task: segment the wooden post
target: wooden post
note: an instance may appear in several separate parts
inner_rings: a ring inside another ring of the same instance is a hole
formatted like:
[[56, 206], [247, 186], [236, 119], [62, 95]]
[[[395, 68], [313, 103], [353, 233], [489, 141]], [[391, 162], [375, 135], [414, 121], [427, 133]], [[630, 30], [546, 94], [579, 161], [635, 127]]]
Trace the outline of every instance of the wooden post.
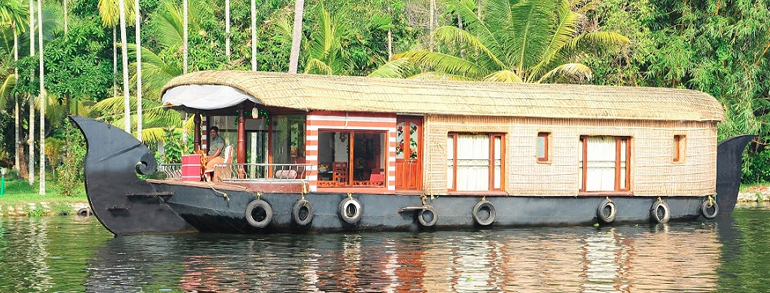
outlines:
[[237, 128], [238, 133], [237, 156], [237, 163], [242, 164], [246, 162], [246, 133], [245, 126], [244, 107], [243, 103], [239, 105], [238, 114], [238, 130]]
[[198, 151], [201, 150], [201, 120], [200, 111], [196, 109], [194, 116], [194, 151]]

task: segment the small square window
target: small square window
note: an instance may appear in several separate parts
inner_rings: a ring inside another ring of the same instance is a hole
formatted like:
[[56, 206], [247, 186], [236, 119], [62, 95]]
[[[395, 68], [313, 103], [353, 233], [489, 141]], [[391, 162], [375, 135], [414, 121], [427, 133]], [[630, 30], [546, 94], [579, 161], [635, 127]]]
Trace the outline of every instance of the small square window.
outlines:
[[539, 132], [537, 138], [537, 162], [545, 162], [549, 161], [549, 143], [550, 133], [544, 132]]

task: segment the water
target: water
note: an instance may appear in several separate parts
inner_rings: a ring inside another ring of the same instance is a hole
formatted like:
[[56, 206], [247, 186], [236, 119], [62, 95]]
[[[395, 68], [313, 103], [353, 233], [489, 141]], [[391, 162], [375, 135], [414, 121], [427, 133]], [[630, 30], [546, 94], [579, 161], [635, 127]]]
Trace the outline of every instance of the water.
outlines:
[[713, 222], [673, 223], [669, 225], [630, 225], [610, 227], [580, 227], [501, 229], [474, 231], [445, 231], [429, 233], [389, 233], [290, 235], [221, 235], [207, 234], [127, 236], [115, 238], [92, 217], [0, 218], [0, 292], [353, 292], [713, 292], [766, 292], [770, 275], [770, 206], [745, 206], [737, 208], [732, 218]]

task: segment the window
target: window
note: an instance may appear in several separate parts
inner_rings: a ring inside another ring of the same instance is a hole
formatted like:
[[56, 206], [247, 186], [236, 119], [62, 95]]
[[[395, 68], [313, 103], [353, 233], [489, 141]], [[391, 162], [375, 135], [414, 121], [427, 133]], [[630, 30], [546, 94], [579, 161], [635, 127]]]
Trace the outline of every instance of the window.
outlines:
[[502, 160], [504, 153], [504, 142], [502, 134], [477, 134], [449, 133], [447, 140], [447, 188], [452, 191], [478, 191], [501, 190], [504, 171]]
[[682, 162], [684, 159], [685, 135], [674, 135], [673, 148], [673, 162]]
[[579, 148], [580, 192], [611, 191], [630, 191], [630, 137], [580, 136]]
[[539, 132], [537, 138], [537, 162], [547, 162], [550, 160], [549, 153], [549, 143], [550, 133], [544, 132]]
[[318, 141], [319, 187], [379, 186], [384, 187], [385, 182], [378, 178], [382, 178], [386, 169], [387, 155], [387, 133], [383, 131], [363, 130], [354, 130], [344, 131], [320, 129], [318, 137]]

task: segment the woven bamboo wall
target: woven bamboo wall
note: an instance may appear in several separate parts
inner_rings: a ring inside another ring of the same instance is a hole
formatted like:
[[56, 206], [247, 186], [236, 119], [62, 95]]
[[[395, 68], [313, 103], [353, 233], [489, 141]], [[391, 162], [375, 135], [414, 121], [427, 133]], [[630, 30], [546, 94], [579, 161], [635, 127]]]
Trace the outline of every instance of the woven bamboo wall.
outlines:
[[[425, 192], [429, 194], [447, 194], [446, 156], [446, 136], [451, 132], [506, 133], [506, 176], [505, 189], [510, 195], [571, 196], [578, 195], [579, 183], [578, 149], [579, 137], [583, 135], [624, 136], [631, 137], [631, 191], [636, 196], [700, 196], [716, 192], [716, 122], [706, 122], [599, 120], [522, 118], [484, 117], [475, 118], [458, 116], [432, 115], [425, 118]], [[546, 163], [536, 162], [536, 138], [538, 132], [550, 132], [550, 161]], [[682, 162], [673, 162], [674, 135], [686, 136], [683, 158]]]

